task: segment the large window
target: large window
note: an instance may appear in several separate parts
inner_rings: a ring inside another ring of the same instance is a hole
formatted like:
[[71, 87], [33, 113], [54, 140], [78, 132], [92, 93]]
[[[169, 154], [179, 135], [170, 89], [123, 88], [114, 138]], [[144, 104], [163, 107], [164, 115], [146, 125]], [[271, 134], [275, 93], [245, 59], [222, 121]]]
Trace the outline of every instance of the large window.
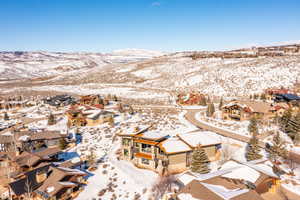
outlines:
[[149, 163], [151, 162], [147, 159], [143, 158], [141, 160], [142, 164], [147, 165], [151, 164]]
[[126, 149], [124, 149], [124, 156], [128, 156], [129, 155], [129, 151]]
[[142, 152], [151, 153], [151, 145], [147, 144], [142, 144]]
[[130, 142], [130, 139], [126, 138], [123, 138], [122, 141], [122, 145], [125, 146], [129, 146]]

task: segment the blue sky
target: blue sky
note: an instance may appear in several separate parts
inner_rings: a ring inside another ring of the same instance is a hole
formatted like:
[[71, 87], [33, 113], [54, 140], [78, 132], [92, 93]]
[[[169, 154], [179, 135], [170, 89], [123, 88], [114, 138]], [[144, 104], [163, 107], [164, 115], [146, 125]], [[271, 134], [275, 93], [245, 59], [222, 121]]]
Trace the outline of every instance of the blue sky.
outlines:
[[271, 44], [276, 42], [300, 40], [300, 0], [294, 0], [175, 0], [159, 0], [155, 1], [149, 0], [0, 0], [0, 51], [22, 50], [69, 51], [82, 51], [105, 52], [117, 49], [134, 48], [168, 51], [195, 50], [218, 50], [260, 44]]

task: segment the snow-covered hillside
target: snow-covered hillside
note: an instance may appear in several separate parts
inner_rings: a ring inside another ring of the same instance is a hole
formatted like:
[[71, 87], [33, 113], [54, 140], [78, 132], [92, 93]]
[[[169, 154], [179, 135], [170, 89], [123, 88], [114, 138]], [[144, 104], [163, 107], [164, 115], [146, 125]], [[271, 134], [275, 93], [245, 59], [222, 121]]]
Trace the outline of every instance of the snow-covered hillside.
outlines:
[[110, 54], [92, 53], [75, 53], [43, 52], [0, 52], [0, 79], [4, 79], [37, 78], [37, 77], [54, 76], [61, 74], [65, 72], [79, 71], [89, 71], [89, 69], [98, 67], [100, 68], [108, 64], [119, 63], [125, 63], [137, 61], [141, 61], [147, 59], [157, 56], [162, 55], [162, 53], [152, 51], [140, 50], [134, 49], [136, 50], [122, 50], [114, 52]]
[[[47, 90], [48, 84], [50, 90], [57, 90], [65, 92], [65, 88], [84, 88], [81, 90], [74, 90], [83, 93], [88, 93], [92, 90], [81, 91], [85, 88], [90, 88], [91, 84], [94, 92], [105, 89], [108, 91], [116, 91], [121, 88], [127, 88], [135, 93], [135, 96], [143, 96], [145, 91], [153, 93], [153, 96], [166, 96], [166, 94], [172, 94], [179, 90], [198, 90], [204, 93], [217, 96], [229, 96], [233, 97], [247, 95], [258, 92], [271, 87], [292, 87], [297, 80], [300, 74], [300, 53], [287, 53], [280, 56], [276, 56], [236, 57], [227, 58], [210, 56], [203, 58], [192, 59], [195, 52], [181, 52], [169, 54], [145, 50], [125, 49], [106, 54], [96, 53], [60, 53], [38, 52], [6, 52], [0, 53], [0, 79], [12, 79], [46, 77], [47, 78], [36, 81], [31, 89], [41, 90], [39, 89]], [[13, 91], [11, 87], [15, 88], [32, 86], [32, 82], [23, 82], [18, 84], [13, 79], [8, 86], [5, 81], [0, 82], [3, 91]], [[272, 47], [270, 51], [271, 53], [278, 47]], [[127, 93], [118, 94], [117, 95], [126, 96]], [[204, 53], [209, 56], [209, 51]]]

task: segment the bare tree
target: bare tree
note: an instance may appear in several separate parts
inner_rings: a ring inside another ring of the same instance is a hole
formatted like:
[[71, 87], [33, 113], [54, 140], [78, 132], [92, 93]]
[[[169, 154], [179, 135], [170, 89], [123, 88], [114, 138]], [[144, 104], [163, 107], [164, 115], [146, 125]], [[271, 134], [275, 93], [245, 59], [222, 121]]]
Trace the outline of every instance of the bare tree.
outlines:
[[31, 184], [29, 181], [28, 176], [25, 183], [25, 189], [26, 193], [25, 194], [25, 199], [27, 200], [31, 200], [32, 198], [32, 192], [33, 192]]
[[294, 175], [294, 171], [297, 167], [297, 163], [292, 159], [290, 159], [292, 158], [288, 159], [288, 166], [290, 170], [290, 172], [293, 176]]
[[169, 176], [165, 176], [159, 177], [158, 181], [156, 182], [152, 188], [152, 192], [154, 200], [160, 200], [167, 191], [171, 191], [172, 187], [172, 185], [175, 181], [175, 177], [172, 175], [167, 175]]

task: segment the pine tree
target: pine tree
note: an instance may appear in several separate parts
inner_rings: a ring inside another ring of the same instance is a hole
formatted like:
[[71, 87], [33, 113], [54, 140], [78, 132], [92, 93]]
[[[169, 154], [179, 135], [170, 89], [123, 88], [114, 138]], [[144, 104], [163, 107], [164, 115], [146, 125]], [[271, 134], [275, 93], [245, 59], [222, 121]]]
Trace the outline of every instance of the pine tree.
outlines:
[[191, 167], [191, 171], [194, 172], [198, 173], [205, 174], [210, 172], [210, 170], [208, 166], [209, 160], [205, 151], [201, 146], [202, 145], [198, 145], [193, 152], [192, 157]]
[[7, 121], [9, 120], [9, 117], [6, 111], [4, 114], [4, 120]]
[[220, 100], [219, 106], [219, 110], [221, 110], [223, 106], [223, 96]]
[[255, 135], [253, 134], [258, 134], [258, 130], [256, 117], [255, 119], [254, 117], [250, 119], [250, 122], [248, 126], [248, 131], [251, 133], [249, 134]]
[[59, 148], [62, 150], [66, 149], [67, 145], [67, 143], [65, 139], [63, 138], [62, 137], [59, 141]]
[[118, 99], [116, 95], [113, 95], [113, 101], [118, 101]]
[[256, 160], [262, 158], [262, 156], [263, 155], [259, 154], [260, 153], [260, 149], [258, 145], [259, 140], [257, 139], [256, 135], [255, 131], [252, 137], [249, 141], [246, 149], [246, 157], [247, 161]]
[[48, 118], [48, 125], [54, 125], [56, 122], [55, 116], [51, 113], [50, 114]]
[[288, 110], [286, 110], [280, 120], [280, 124], [281, 130], [285, 132], [286, 133], [292, 132], [293, 127], [291, 126], [290, 121], [291, 119], [292, 121], [292, 111], [290, 107]]
[[286, 149], [285, 143], [280, 136], [279, 132], [277, 132], [275, 136], [273, 138], [271, 147], [268, 149], [267, 150], [269, 154], [269, 156], [272, 160], [276, 161], [278, 156], [285, 158], [287, 157], [288, 153]]
[[207, 107], [207, 109], [206, 113], [207, 117], [212, 117], [215, 111], [215, 108], [213, 103], [209, 103]]
[[134, 111], [132, 106], [129, 106], [129, 114], [132, 115], [134, 114]]

